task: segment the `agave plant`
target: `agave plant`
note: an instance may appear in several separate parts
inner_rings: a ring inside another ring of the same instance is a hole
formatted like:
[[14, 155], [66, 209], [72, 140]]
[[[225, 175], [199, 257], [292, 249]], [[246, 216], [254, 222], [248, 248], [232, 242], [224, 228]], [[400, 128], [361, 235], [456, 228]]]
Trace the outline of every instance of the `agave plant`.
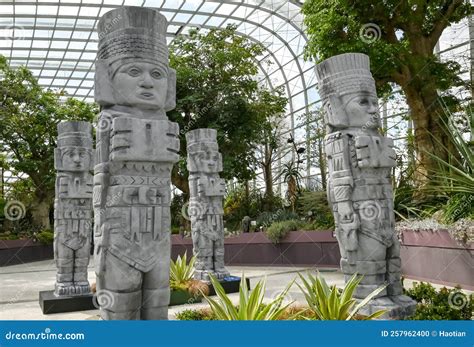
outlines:
[[170, 286], [177, 289], [179, 288], [183, 289], [187, 289], [187, 284], [193, 280], [194, 271], [194, 265], [197, 258], [194, 256], [190, 258], [189, 263], [187, 261], [187, 255], [186, 251], [183, 257], [179, 256], [177, 257], [176, 261], [171, 260], [170, 265]]
[[[369, 302], [369, 301], [385, 289], [385, 285], [378, 288], [371, 293], [359, 303], [353, 297], [354, 291], [360, 282], [362, 278], [355, 273], [340, 292], [336, 286], [329, 287], [325, 280], [319, 273], [315, 277], [308, 273], [309, 282], [303, 275], [299, 274], [303, 285], [297, 284], [303, 293], [309, 306], [314, 312], [318, 320], [354, 320], [359, 310]], [[386, 310], [381, 310], [362, 318], [368, 320], [374, 319], [384, 314]]]
[[288, 285], [275, 299], [268, 303], [264, 303], [264, 298], [266, 281], [262, 280], [257, 283], [252, 291], [248, 290], [247, 282], [244, 275], [242, 275], [239, 292], [239, 303], [236, 307], [232, 302], [219, 282], [215, 277], [211, 276], [211, 282], [220, 301], [215, 300], [204, 295], [205, 299], [209, 304], [213, 313], [218, 320], [277, 320], [285, 314], [285, 311], [292, 303], [283, 306], [283, 301], [293, 282]]

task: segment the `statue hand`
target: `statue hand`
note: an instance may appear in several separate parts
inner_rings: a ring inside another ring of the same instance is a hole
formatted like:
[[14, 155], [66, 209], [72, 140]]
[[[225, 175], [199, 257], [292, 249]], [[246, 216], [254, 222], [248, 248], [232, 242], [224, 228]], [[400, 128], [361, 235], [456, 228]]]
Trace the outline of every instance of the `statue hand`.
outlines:
[[343, 224], [353, 223], [355, 219], [355, 213], [353, 209], [352, 202], [350, 201], [345, 201], [343, 202], [339, 202], [337, 206], [338, 216], [339, 214], [339, 221], [342, 225]]

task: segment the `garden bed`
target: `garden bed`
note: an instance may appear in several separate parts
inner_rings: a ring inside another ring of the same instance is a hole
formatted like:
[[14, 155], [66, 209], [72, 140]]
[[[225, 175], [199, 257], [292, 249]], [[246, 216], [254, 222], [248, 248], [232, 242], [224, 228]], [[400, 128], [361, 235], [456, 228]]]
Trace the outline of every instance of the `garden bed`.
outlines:
[[34, 242], [31, 240], [27, 239], [25, 240], [0, 240], [0, 266], [13, 265], [48, 259], [53, 259], [53, 244], [45, 245], [38, 242]]
[[401, 231], [401, 243], [402, 273], [407, 277], [420, 280], [452, 286], [459, 284], [465, 289], [474, 290], [474, 277], [472, 272], [474, 244], [470, 244], [464, 245], [454, 240], [448, 230], [422, 230], [418, 231], [406, 230]]
[[[228, 265], [258, 265], [267, 266], [272, 265], [276, 266], [303, 265], [333, 267], [339, 267], [340, 255], [337, 241], [332, 235], [332, 231], [296, 231], [287, 233], [289, 234], [277, 244], [272, 243], [263, 232], [247, 233], [225, 238], [225, 263]], [[183, 254], [186, 250], [189, 255], [192, 251], [192, 242], [191, 238], [183, 238], [178, 235], [172, 235], [172, 256], [174, 260], [178, 254]]]

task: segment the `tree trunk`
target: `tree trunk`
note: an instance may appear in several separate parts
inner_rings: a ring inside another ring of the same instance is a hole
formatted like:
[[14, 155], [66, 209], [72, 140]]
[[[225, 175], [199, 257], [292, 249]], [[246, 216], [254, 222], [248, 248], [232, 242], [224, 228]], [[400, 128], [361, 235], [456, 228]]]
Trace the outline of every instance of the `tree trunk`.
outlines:
[[273, 186], [272, 163], [272, 155], [271, 150], [268, 145], [265, 145], [265, 158], [262, 164], [264, 178], [265, 184], [265, 202], [264, 211], [271, 211], [273, 206], [272, 207], [273, 197]]
[[32, 221], [34, 226], [44, 230], [48, 229], [51, 230], [51, 224], [49, 214], [50, 216], [51, 201], [47, 198], [43, 198], [43, 199], [33, 202], [31, 207], [31, 211]]
[[428, 88], [423, 91], [417, 89], [410, 85], [403, 87], [409, 107], [411, 111], [411, 117], [413, 121], [416, 157], [416, 167], [415, 180], [422, 186], [428, 182], [430, 174], [437, 170], [438, 165], [435, 159], [430, 155], [434, 155], [446, 161], [450, 162], [450, 155], [456, 155], [455, 146], [451, 138], [443, 127], [443, 122], [446, 118], [438, 100], [438, 94], [434, 88]]

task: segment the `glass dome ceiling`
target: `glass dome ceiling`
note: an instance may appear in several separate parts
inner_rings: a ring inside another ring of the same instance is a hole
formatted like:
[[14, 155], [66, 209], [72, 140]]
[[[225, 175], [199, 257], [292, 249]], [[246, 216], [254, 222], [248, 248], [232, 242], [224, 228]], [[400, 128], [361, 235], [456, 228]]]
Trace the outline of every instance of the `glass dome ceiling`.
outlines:
[[[25, 65], [33, 72], [43, 87], [57, 90], [62, 89], [70, 96], [93, 102], [94, 66], [98, 41], [96, 26], [99, 19], [103, 14], [118, 6], [140, 6], [157, 8], [169, 19], [168, 36], [169, 43], [178, 35], [187, 33], [190, 28], [200, 27], [204, 30], [217, 27], [224, 27], [230, 24], [236, 25], [238, 33], [254, 41], [262, 42], [267, 52], [259, 58], [259, 80], [273, 89], [283, 85], [290, 102], [287, 108], [289, 129], [294, 128], [296, 116], [309, 110], [309, 105], [316, 101], [314, 65], [303, 60], [303, 50], [307, 39], [301, 28], [303, 19], [300, 13], [301, 2], [292, 1], [264, 1], [254, 0], [234, 1], [168, 0], [73, 0], [47, 1], [3, 0], [0, 4], [0, 53], [9, 59], [11, 66]], [[270, 60], [271, 64], [263, 63]]]

